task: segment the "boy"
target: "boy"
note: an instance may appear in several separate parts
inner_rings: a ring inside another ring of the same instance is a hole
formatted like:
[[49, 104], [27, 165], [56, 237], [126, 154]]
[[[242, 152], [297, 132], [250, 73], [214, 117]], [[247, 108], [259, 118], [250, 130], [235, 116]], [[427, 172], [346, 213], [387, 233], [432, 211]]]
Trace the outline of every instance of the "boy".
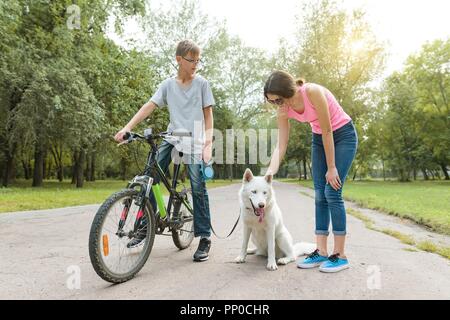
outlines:
[[[139, 123], [147, 117], [158, 107], [168, 106], [170, 115], [170, 121], [167, 131], [186, 131], [192, 133], [192, 138], [186, 137], [181, 140], [164, 140], [159, 147], [158, 162], [164, 172], [167, 169], [171, 159], [172, 150], [177, 154], [176, 150], [182, 151], [185, 155], [187, 167], [192, 189], [194, 213], [194, 237], [200, 237], [199, 245], [193, 257], [194, 261], [200, 262], [208, 260], [211, 243], [210, 215], [208, 195], [205, 182], [201, 172], [201, 161], [208, 162], [212, 159], [212, 143], [213, 121], [212, 107], [215, 102], [208, 81], [195, 73], [200, 62], [200, 48], [193, 42], [189, 40], [180, 41], [176, 50], [176, 60], [178, 64], [178, 75], [163, 81], [151, 99], [145, 103], [127, 125], [115, 135], [115, 141], [122, 142], [124, 133], [130, 131]], [[135, 238], [127, 246], [136, 247], [143, 239]], [[150, 199], [156, 213], [157, 205], [152, 193]], [[176, 144], [177, 148], [173, 150]]]

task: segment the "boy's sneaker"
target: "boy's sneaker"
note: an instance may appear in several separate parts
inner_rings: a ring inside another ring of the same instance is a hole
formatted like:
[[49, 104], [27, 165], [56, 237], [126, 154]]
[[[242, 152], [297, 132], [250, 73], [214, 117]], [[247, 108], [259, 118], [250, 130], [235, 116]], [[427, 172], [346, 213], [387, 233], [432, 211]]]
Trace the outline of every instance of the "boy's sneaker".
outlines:
[[328, 256], [321, 256], [318, 249], [315, 250], [315, 251], [310, 254], [302, 261], [297, 264], [298, 269], [299, 268], [306, 269], [314, 268], [319, 266], [323, 263], [328, 260]]
[[193, 260], [197, 262], [205, 261], [208, 260], [209, 256], [208, 254], [211, 246], [211, 240], [207, 238], [201, 238], [197, 249], [193, 257]]
[[141, 224], [139, 228], [138, 234], [127, 244], [127, 248], [135, 248], [143, 244], [143, 240], [145, 240], [147, 232], [147, 220], [145, 217], [141, 222]]
[[319, 269], [321, 272], [332, 273], [338, 272], [345, 269], [349, 268], [349, 263], [347, 259], [345, 259], [339, 258], [339, 253], [332, 255], [328, 258], [328, 261], [327, 261], [322, 264], [321, 265]]

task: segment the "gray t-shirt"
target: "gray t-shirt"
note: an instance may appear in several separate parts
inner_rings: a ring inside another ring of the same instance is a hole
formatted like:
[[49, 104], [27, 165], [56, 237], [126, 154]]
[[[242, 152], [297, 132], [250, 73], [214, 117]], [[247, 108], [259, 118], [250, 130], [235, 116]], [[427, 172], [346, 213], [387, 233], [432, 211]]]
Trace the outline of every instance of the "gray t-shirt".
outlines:
[[189, 154], [193, 153], [197, 154], [202, 152], [203, 146], [205, 139], [205, 126], [204, 121], [203, 108], [214, 105], [215, 101], [209, 84], [207, 80], [200, 76], [196, 75], [189, 86], [183, 87], [177, 82], [175, 76], [164, 80], [150, 100], [156, 104], [160, 108], [168, 105], [170, 116], [170, 122], [166, 131], [174, 132], [192, 132], [192, 138], [188, 137], [165, 139], [176, 147], [179, 150]]

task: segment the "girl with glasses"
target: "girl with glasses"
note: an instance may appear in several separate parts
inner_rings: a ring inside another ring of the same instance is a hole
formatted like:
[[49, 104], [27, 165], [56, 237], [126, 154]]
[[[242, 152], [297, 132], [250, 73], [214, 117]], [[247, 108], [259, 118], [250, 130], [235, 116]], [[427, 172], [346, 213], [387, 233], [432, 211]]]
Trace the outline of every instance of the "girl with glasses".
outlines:
[[[278, 171], [280, 163], [286, 152], [289, 136], [289, 118], [302, 122], [308, 122], [312, 129], [312, 146], [311, 151], [312, 171], [315, 193], [315, 229], [317, 249], [297, 264], [299, 268], [307, 269], [317, 267], [323, 272], [336, 272], [349, 268], [349, 263], [344, 251], [346, 232], [346, 212], [342, 195], [343, 185], [357, 151], [358, 137], [352, 119], [344, 110], [330, 91], [321, 85], [308, 83], [301, 79], [296, 81], [289, 73], [282, 71], [274, 71], [269, 77], [264, 88], [264, 95], [269, 103], [279, 106], [277, 113], [277, 121], [279, 130], [278, 143], [273, 153], [267, 174], [274, 174]], [[334, 247], [333, 254], [328, 257], [327, 241], [330, 219], [334, 236]]]

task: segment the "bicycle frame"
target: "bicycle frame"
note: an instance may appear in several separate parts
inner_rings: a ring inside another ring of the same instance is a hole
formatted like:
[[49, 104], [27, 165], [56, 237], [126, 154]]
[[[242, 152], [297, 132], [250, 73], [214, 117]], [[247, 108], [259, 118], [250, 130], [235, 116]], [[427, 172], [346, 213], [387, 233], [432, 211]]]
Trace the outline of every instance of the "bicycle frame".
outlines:
[[[136, 176], [132, 181], [128, 183], [127, 188], [131, 188], [139, 184], [143, 189], [143, 193], [148, 200], [150, 191], [149, 188], [151, 182], [151, 189], [155, 198], [159, 210], [159, 214], [162, 219], [167, 217], [170, 218], [171, 210], [174, 199], [176, 199], [183, 203], [189, 211], [193, 214], [193, 210], [189, 202], [187, 202], [184, 196], [180, 195], [180, 193], [176, 191], [177, 184], [180, 168], [180, 164], [175, 164], [174, 169], [174, 173], [172, 183], [170, 183], [157, 161], [157, 146], [153, 137], [149, 137], [146, 141], [150, 144], [151, 149], [147, 158], [146, 165], [142, 175], [140, 176]], [[169, 201], [166, 209], [160, 187], [160, 181], [161, 181], [169, 193]], [[183, 156], [181, 152], [179, 156]]]

